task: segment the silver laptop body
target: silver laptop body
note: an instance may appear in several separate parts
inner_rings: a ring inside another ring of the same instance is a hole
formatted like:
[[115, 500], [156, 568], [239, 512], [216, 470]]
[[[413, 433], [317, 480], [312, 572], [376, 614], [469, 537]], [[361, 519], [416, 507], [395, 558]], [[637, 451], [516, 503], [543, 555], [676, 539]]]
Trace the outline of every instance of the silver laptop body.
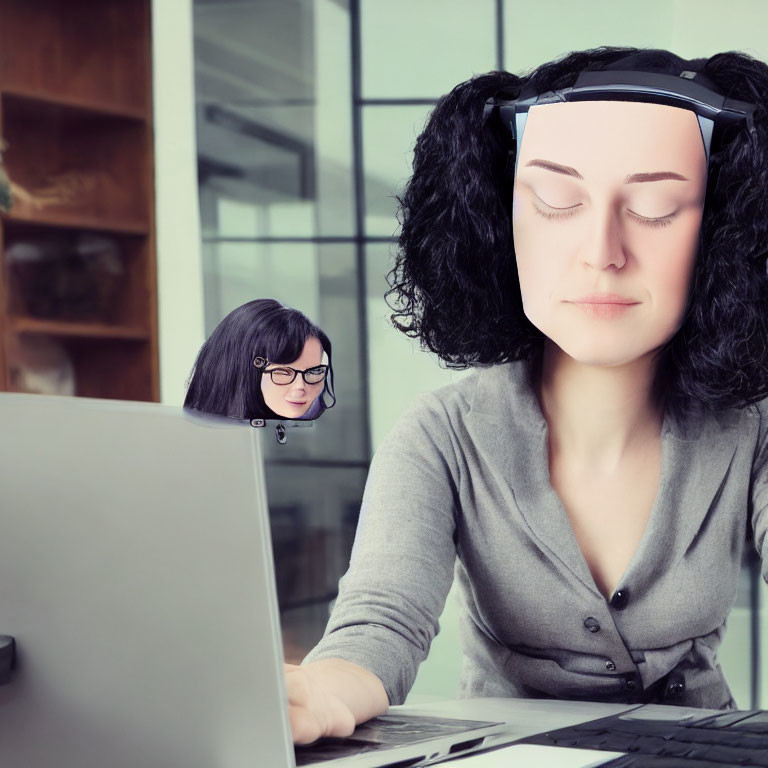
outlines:
[[[0, 686], [0, 763], [3, 767], [154, 768], [293, 768], [294, 762], [282, 670], [283, 661], [266, 498], [258, 430], [240, 422], [195, 419], [179, 409], [152, 404], [0, 393], [0, 634], [16, 638], [16, 663], [9, 683]], [[483, 727], [446, 737], [330, 761], [323, 765], [379, 766], [419, 756], [435, 756], [498, 729]]]

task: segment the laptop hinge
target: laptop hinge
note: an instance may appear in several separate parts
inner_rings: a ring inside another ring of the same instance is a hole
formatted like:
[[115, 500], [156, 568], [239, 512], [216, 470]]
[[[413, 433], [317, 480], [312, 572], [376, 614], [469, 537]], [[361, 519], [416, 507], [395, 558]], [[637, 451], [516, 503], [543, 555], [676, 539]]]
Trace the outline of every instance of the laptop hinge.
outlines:
[[4, 635], [0, 635], [0, 685], [6, 684], [10, 681], [11, 673], [15, 660], [15, 642], [13, 637]]

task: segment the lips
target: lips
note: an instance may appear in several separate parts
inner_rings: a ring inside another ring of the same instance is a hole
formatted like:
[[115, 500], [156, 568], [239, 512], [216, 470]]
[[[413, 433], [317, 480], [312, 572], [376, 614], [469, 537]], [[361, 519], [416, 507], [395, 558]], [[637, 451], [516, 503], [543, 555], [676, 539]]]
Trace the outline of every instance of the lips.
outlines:
[[568, 302], [586, 314], [595, 318], [608, 319], [617, 319], [626, 315], [631, 308], [641, 303], [628, 297], [615, 294], [591, 294]]
[[616, 294], [604, 293], [587, 295], [576, 299], [572, 299], [569, 303], [580, 304], [603, 305], [632, 305], [640, 303], [632, 299]]

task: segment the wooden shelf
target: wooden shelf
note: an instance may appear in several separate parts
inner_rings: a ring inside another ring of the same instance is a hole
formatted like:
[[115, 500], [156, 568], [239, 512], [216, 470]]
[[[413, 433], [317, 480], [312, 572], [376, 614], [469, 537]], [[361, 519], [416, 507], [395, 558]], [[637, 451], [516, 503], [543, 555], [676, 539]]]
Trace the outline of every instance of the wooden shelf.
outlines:
[[151, 48], [150, 39], [151, 9], [149, 0], [1, 0], [0, 51], [0, 87], [24, 93], [59, 94], [61, 101], [76, 105], [105, 105], [121, 114], [151, 114]]
[[42, 334], [63, 338], [74, 338], [108, 340], [122, 340], [145, 341], [149, 340], [150, 334], [146, 329], [134, 326], [121, 326], [90, 322], [73, 322], [25, 317], [11, 317], [11, 328], [15, 333]]
[[7, 175], [20, 190], [11, 212], [0, 216], [0, 389], [38, 389], [38, 380], [54, 391], [62, 374], [80, 396], [157, 401], [159, 396], [151, 48], [151, 0], [0, 0], [0, 134], [7, 145], [2, 158]]
[[22, 219], [40, 220], [44, 223], [93, 228], [98, 221], [106, 223], [99, 228], [114, 227], [114, 222], [125, 222], [127, 226], [147, 229], [148, 216], [146, 191], [150, 181], [147, 174], [147, 159], [151, 146], [151, 127], [149, 123], [68, 108], [60, 102], [50, 103], [10, 97], [4, 93], [0, 104], [2, 115], [0, 132], [9, 147], [2, 158], [8, 175], [33, 198], [29, 203], [19, 196], [14, 202], [13, 216]]
[[32, 225], [47, 228], [59, 228], [84, 230], [127, 235], [147, 236], [150, 232], [150, 226], [148, 222], [133, 221], [122, 219], [109, 220], [105, 218], [73, 213], [42, 210], [32, 211], [21, 206], [16, 206], [12, 211], [4, 214], [0, 217], [5, 221], [8, 230], [12, 230], [16, 224], [26, 227]]
[[146, 109], [97, 99], [92, 99], [81, 97], [66, 97], [59, 93], [39, 90], [2, 86], [2, 98], [19, 102], [29, 102], [31, 106], [45, 107], [52, 106], [73, 113], [81, 113], [85, 115], [94, 117], [103, 116], [120, 118], [136, 121], [145, 121], [148, 117]]

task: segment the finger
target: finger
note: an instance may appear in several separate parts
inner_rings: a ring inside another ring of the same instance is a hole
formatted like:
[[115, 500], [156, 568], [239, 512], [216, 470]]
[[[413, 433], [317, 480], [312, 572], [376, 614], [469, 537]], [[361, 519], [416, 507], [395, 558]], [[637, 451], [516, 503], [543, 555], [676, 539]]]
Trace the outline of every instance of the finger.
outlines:
[[285, 676], [285, 681], [287, 697], [289, 704], [302, 707], [308, 707], [310, 703], [311, 693], [309, 682], [303, 673], [294, 671], [288, 671]]
[[294, 744], [308, 744], [314, 742], [322, 736], [322, 730], [317, 719], [307, 708], [303, 707], [289, 706], [289, 720]]
[[324, 735], [344, 738], [352, 735], [356, 726], [355, 718], [349, 708], [339, 700], [334, 697], [329, 697], [328, 706], [328, 715], [326, 725], [326, 731]]

